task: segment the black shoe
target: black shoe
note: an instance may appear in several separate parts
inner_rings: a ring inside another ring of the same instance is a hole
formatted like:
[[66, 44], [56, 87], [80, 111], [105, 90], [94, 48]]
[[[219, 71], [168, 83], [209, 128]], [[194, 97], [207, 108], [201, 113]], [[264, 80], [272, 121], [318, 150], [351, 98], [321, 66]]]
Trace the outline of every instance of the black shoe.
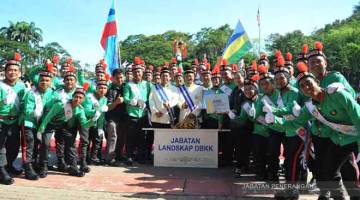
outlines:
[[48, 168], [47, 163], [43, 163], [41, 167], [40, 168], [39, 176], [40, 178], [44, 178], [47, 177], [48, 173]]
[[237, 167], [234, 169], [234, 173], [236, 178], [240, 178], [242, 173], [242, 172], [241, 168]]
[[21, 175], [23, 171], [22, 169], [16, 169], [12, 164], [8, 164], [6, 167], [7, 172], [15, 176]]
[[132, 166], [133, 164], [133, 159], [132, 158], [128, 158], [125, 163], [127, 166]]
[[118, 167], [122, 165], [114, 159], [113, 160], [107, 161], [106, 160], [106, 165], [109, 166], [114, 167]]
[[85, 173], [82, 171], [78, 169], [80, 168], [76, 167], [70, 167], [69, 170], [69, 175], [78, 177], [82, 177], [85, 176]]
[[60, 172], [67, 172], [69, 168], [69, 166], [68, 166], [63, 158], [59, 159], [58, 158], [57, 166], [57, 170]]
[[95, 166], [101, 165], [102, 162], [101, 161], [99, 158], [91, 158], [90, 161], [89, 166], [91, 162], [91, 165], [97, 165]]
[[358, 196], [350, 196], [350, 200], [360, 200], [360, 197]]
[[84, 172], [85, 173], [89, 173], [91, 170], [89, 166], [87, 165], [86, 160], [82, 160], [81, 162], [80, 160], [80, 170]]
[[0, 167], [0, 183], [6, 185], [10, 185], [14, 183], [14, 179], [10, 176], [4, 167]]
[[29, 180], [38, 180], [39, 178], [38, 174], [37, 174], [33, 168], [32, 163], [26, 163], [25, 165], [24, 163], [25, 174], [25, 178]]

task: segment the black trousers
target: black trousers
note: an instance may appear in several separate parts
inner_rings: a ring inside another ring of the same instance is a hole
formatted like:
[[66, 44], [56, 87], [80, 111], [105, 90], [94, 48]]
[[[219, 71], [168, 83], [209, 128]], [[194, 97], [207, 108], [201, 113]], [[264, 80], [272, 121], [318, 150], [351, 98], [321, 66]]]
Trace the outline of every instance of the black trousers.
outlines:
[[5, 143], [6, 151], [6, 156], [8, 164], [8, 165], [12, 165], [15, 160], [16, 160], [19, 153], [20, 147], [20, 127], [16, 124], [12, 124], [11, 127], [8, 132], [8, 137]]
[[56, 126], [49, 126], [45, 131], [42, 136], [42, 141], [40, 149], [40, 163], [48, 163], [48, 157], [51, 138], [55, 130], [61, 131], [63, 135], [64, 143], [64, 152], [66, 152], [66, 157], [68, 158], [68, 162], [71, 166], [72, 167], [76, 167], [77, 165], [77, 159], [78, 161], [77, 153], [75, 145], [75, 141], [77, 133], [77, 129], [75, 128], [70, 128], [65, 124], [66, 125]]
[[[356, 163], [355, 156], [354, 152], [357, 152], [357, 142], [342, 146], [336, 145], [331, 142], [323, 155], [323, 161], [325, 166], [320, 173], [321, 180], [318, 183], [320, 190], [329, 190], [333, 197], [341, 194], [342, 186], [341, 180], [343, 175], [343, 183], [347, 191], [350, 196], [355, 196], [360, 197], [360, 191], [358, 177], [358, 167]], [[344, 170], [343, 168], [345, 163], [350, 166], [345, 166]], [[339, 172], [342, 170], [343, 174]]]
[[37, 135], [37, 130], [32, 128], [24, 127], [23, 132], [24, 141], [23, 146], [23, 162], [24, 164], [28, 163], [32, 163], [37, 161], [37, 158], [39, 150], [39, 146], [40, 142], [37, 138], [36, 133]]
[[146, 125], [147, 121], [146, 122], [146, 117], [138, 118], [130, 117], [129, 116], [127, 125], [128, 125], [127, 133], [126, 138], [126, 143], [127, 157], [129, 158], [133, 158], [135, 154], [135, 150], [137, 154], [137, 159], [142, 160], [144, 160], [146, 156], [146, 137], [144, 131], [142, 131], [142, 128]]
[[8, 164], [12, 164], [16, 159], [18, 155], [20, 146], [20, 129], [18, 125], [16, 124], [12, 124], [10, 125], [0, 122], [0, 167], [2, 167]]
[[89, 129], [89, 133], [88, 140], [89, 138], [88, 149], [88, 156], [90, 156], [90, 159], [96, 159], [98, 158], [98, 154], [102, 152], [101, 151], [103, 136], [101, 135], [99, 135], [98, 128], [96, 127], [90, 127]]
[[266, 152], [267, 164], [268, 165], [267, 172], [270, 177], [274, 177], [274, 178], [278, 176], [279, 164], [280, 160], [279, 159], [281, 148], [281, 144], [283, 140], [284, 136], [284, 133], [279, 132], [272, 130], [270, 130], [270, 135], [268, 138], [267, 148]]
[[62, 134], [60, 126], [52, 126], [54, 127], [53, 131], [55, 132], [55, 139], [56, 151], [56, 155], [58, 159], [65, 159], [65, 141], [63, 133]]
[[285, 172], [285, 178], [288, 183], [295, 183], [299, 181], [300, 179], [300, 168], [301, 170], [300, 161], [300, 157], [302, 153], [304, 148], [304, 144], [300, 137], [296, 136], [289, 137], [285, 137], [284, 140], [285, 162], [284, 160]]
[[266, 153], [268, 142], [268, 138], [257, 134], [252, 133], [252, 151], [254, 155], [254, 157], [255, 171], [256, 175], [263, 177], [267, 174], [266, 163]]
[[7, 141], [9, 140], [11, 135], [16, 134], [16, 133], [18, 130], [17, 126], [14, 124], [15, 125], [10, 125], [3, 123], [0, 122], [0, 168], [8, 164], [6, 163], [13, 163], [8, 160], [8, 154], [9, 149], [6, 147], [10, 147], [8, 145], [9, 142]]
[[231, 128], [234, 144], [234, 148], [235, 152], [234, 153], [234, 157], [236, 161], [236, 167], [239, 168], [245, 169], [247, 171], [249, 168], [250, 159], [251, 145], [251, 134], [253, 130], [253, 123], [249, 121], [247, 123], [241, 126], [237, 125], [239, 124], [233, 123], [231, 124]]
[[88, 157], [89, 138], [89, 128], [80, 128], [79, 134], [80, 134], [79, 152], [79, 159], [87, 159]]

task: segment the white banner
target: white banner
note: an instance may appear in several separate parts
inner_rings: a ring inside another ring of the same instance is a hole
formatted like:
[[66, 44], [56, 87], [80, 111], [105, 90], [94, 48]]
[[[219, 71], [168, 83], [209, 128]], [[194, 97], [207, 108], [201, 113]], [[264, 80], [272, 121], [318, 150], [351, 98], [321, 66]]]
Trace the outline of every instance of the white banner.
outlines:
[[154, 166], [179, 167], [188, 167], [211, 168], [218, 168], [218, 129], [154, 129]]

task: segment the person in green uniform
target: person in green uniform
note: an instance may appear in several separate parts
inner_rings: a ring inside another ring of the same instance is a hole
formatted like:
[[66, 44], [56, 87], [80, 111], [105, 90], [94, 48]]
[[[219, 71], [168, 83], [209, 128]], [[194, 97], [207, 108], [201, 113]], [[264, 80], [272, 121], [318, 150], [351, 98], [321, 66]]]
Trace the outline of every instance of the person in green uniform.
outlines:
[[[235, 151], [234, 156], [236, 163], [234, 172], [236, 177], [240, 177], [241, 174], [249, 172], [250, 157], [251, 145], [251, 135], [253, 127], [253, 123], [248, 119], [244, 124], [240, 126], [232, 121], [231, 122], [230, 126], [233, 133], [234, 147]], [[232, 94], [229, 100], [230, 104], [230, 109], [235, 115], [239, 115], [241, 111], [241, 107], [247, 100], [244, 93], [244, 79], [245, 75], [243, 70], [234, 73], [234, 80], [237, 86], [232, 92]]]
[[338, 83], [343, 85], [340, 87], [344, 87], [348, 92], [350, 92], [353, 97], [356, 98], [356, 93], [344, 76], [339, 72], [335, 71], [329, 71], [328, 69], [328, 65], [327, 58], [324, 52], [323, 51], [323, 47], [322, 43], [318, 42], [315, 42], [314, 47], [307, 55], [309, 70], [320, 82], [320, 86], [324, 88], [333, 83]]
[[26, 93], [24, 97], [23, 110], [22, 108], [23, 124], [24, 138], [25, 138], [23, 146], [23, 166], [25, 170], [25, 178], [32, 180], [38, 180], [39, 176], [34, 170], [33, 163], [37, 164], [36, 163], [37, 159], [39, 142], [36, 137], [37, 131], [38, 126], [44, 113], [44, 107], [52, 105], [53, 94], [53, 90], [50, 88], [53, 75], [52, 72], [52, 64], [48, 64], [47, 69], [40, 72], [39, 75], [39, 81], [38, 85]]
[[[222, 84], [219, 89], [229, 97], [230, 97], [233, 90], [236, 86], [236, 85], [233, 80], [233, 74], [231, 65], [228, 65], [227, 61], [224, 58], [220, 66], [220, 72], [221, 76]], [[223, 142], [224, 147], [223, 152], [223, 160], [221, 164], [224, 166], [231, 165], [232, 165], [233, 157], [234, 141], [232, 140], [234, 132], [227, 132], [226, 134], [222, 134], [220, 135]], [[229, 129], [230, 127], [230, 120], [227, 115], [225, 115], [222, 124], [224, 129]]]
[[[274, 69], [275, 79], [275, 84], [279, 91], [276, 97], [275, 103], [271, 104], [265, 104], [263, 107], [263, 111], [267, 113], [267, 115], [273, 115], [290, 119], [295, 119], [293, 114], [294, 110], [294, 105], [300, 109], [298, 102], [301, 104], [299, 95], [299, 91], [291, 85], [291, 73], [289, 69], [284, 66], [285, 62], [284, 58], [280, 55], [277, 59], [277, 63]], [[301, 167], [300, 160], [300, 156], [304, 148], [304, 144], [302, 139], [303, 135], [300, 138], [297, 134], [300, 127], [296, 129], [285, 129], [285, 136], [283, 140], [285, 158], [284, 162], [285, 172], [285, 176], [286, 182], [290, 184], [294, 184], [300, 181], [300, 173]], [[298, 191], [295, 189], [286, 189], [283, 195], [281, 192], [276, 194], [276, 197], [285, 196], [290, 196], [296, 198], [298, 197]]]
[[19, 80], [20, 74], [20, 63], [21, 57], [19, 53], [15, 53], [13, 58], [7, 61], [5, 65], [5, 79], [2, 81], [0, 81], [0, 183], [8, 185], [13, 184], [15, 180], [7, 173], [9, 172], [14, 175], [18, 175], [22, 173], [22, 171], [15, 168], [13, 164], [18, 155], [20, 146], [20, 129], [18, 125], [18, 119], [20, 111], [20, 103], [23, 96], [25, 92], [25, 87], [24, 83]]
[[[334, 71], [329, 71], [329, 64], [326, 56], [324, 52], [322, 43], [318, 41], [314, 43], [314, 47], [307, 55], [307, 62], [309, 67], [309, 71], [315, 76], [319, 83], [322, 88], [332, 87], [339, 87], [343, 88], [351, 94], [355, 99], [356, 93], [344, 76], [340, 72]], [[329, 144], [330, 140], [328, 134], [315, 128], [312, 128], [312, 140], [317, 148], [319, 150], [314, 153], [317, 154], [321, 154], [324, 152], [323, 148], [326, 148]], [[352, 179], [352, 158], [344, 164], [342, 171], [341, 169], [342, 179], [346, 182]], [[318, 166], [328, 167], [321, 159], [325, 156], [317, 155], [315, 156], [321, 160], [316, 159], [315, 163], [316, 167], [315, 168], [322, 172], [322, 167]], [[317, 126], [313, 124], [314, 127], [318, 127]], [[319, 171], [318, 174], [322, 174]]]
[[[278, 173], [280, 160], [279, 160], [281, 144], [283, 140], [284, 134], [275, 130], [270, 129], [269, 132], [268, 144], [269, 144], [267, 151], [268, 164], [267, 175], [267, 179], [271, 181], [277, 182], [279, 181], [279, 177]], [[263, 93], [260, 98], [263, 104], [276, 105], [276, 101], [279, 94], [278, 90], [275, 89], [274, 75], [270, 73], [265, 65], [259, 65], [258, 67], [259, 79], [259, 83], [260, 89]]]
[[48, 157], [50, 142], [53, 132], [56, 127], [60, 127], [64, 135], [65, 143], [65, 151], [68, 157], [69, 162], [70, 166], [68, 172], [70, 175], [74, 176], [81, 177], [86, 174], [77, 167], [77, 152], [75, 146], [75, 141], [77, 133], [78, 126], [86, 128], [92, 126], [94, 123], [93, 119], [87, 120], [84, 109], [81, 105], [84, 99], [85, 95], [85, 89], [79, 86], [75, 91], [71, 100], [65, 103], [59, 101], [54, 104], [48, 113], [44, 116], [40, 125], [37, 131], [37, 137], [42, 143], [40, 149], [40, 159], [41, 167], [39, 175], [42, 178], [46, 177], [48, 173]]
[[[354, 152], [357, 152], [359, 138], [360, 122], [360, 107], [350, 93], [342, 87], [338, 85], [337, 86], [331, 85], [326, 88], [322, 88], [314, 75], [308, 73], [306, 65], [303, 63], [298, 65], [299, 74], [297, 77], [299, 87], [304, 94], [310, 98], [301, 109], [297, 118], [290, 120], [284, 118], [280, 118], [268, 115], [265, 120], [268, 123], [272, 123], [273, 126], [289, 130], [295, 129], [311, 119], [321, 134], [326, 134], [330, 139], [326, 147], [321, 148], [323, 152], [320, 158], [316, 157], [316, 159], [320, 159], [326, 167], [322, 167], [319, 175], [317, 184], [320, 189], [320, 194], [319, 199], [330, 199], [327, 193], [328, 189], [334, 199], [343, 199], [341, 179], [342, 179], [340, 171], [344, 163], [348, 162], [349, 158], [354, 158]], [[355, 159], [352, 159], [352, 170], [347, 171], [352, 173], [352, 180], [348, 177], [343, 183], [351, 199], [360, 199], [360, 192], [357, 174], [358, 168]], [[315, 151], [319, 151], [314, 143]]]
[[81, 134], [83, 134], [80, 144], [81, 151], [80, 152], [80, 169], [86, 173], [90, 172], [90, 169], [87, 164], [87, 160], [91, 164], [99, 164], [102, 162], [98, 157], [98, 153], [101, 152], [101, 142], [103, 139], [104, 135], [105, 113], [108, 109], [106, 95], [108, 88], [107, 81], [103, 80], [97, 80], [96, 93], [87, 93], [83, 102], [82, 105], [85, 111], [86, 117], [94, 121], [94, 125], [89, 128], [85, 127], [81, 129]]
[[256, 176], [256, 180], [266, 180], [267, 170], [267, 166], [266, 151], [268, 147], [269, 130], [266, 126], [264, 115], [262, 109], [262, 105], [258, 91], [258, 86], [257, 82], [259, 79], [259, 75], [255, 75], [250, 79], [246, 79], [244, 85], [244, 93], [246, 97], [247, 101], [243, 105], [239, 116], [231, 112], [228, 113], [229, 118], [240, 124], [244, 124], [248, 119], [254, 123], [254, 127], [252, 135], [251, 134], [252, 140], [252, 150], [254, 157], [255, 172]]
[[147, 103], [151, 87], [151, 83], [147, 82], [143, 80], [143, 72], [141, 64], [134, 64], [132, 69], [133, 77], [132, 82], [127, 82], [124, 87], [123, 95], [124, 101], [126, 105], [128, 118], [128, 127], [126, 147], [127, 151], [127, 165], [132, 165], [133, 160], [135, 151], [137, 148], [137, 158], [140, 163], [144, 163], [145, 159], [146, 152], [145, 137], [142, 130], [146, 123], [146, 116], [147, 112], [146, 103]]
[[[74, 67], [69, 67], [63, 76], [63, 82], [64, 82], [61, 87], [56, 90], [53, 94], [53, 103], [56, 103], [58, 101], [65, 103], [72, 99], [72, 97], [77, 85], [77, 78]], [[57, 160], [57, 170], [61, 172], [65, 172], [68, 170], [68, 166], [65, 161], [65, 143], [64, 136], [60, 127], [53, 126], [57, 129], [54, 129], [55, 144]], [[44, 108], [46, 112], [50, 111], [52, 105], [47, 106], [46, 104]]]

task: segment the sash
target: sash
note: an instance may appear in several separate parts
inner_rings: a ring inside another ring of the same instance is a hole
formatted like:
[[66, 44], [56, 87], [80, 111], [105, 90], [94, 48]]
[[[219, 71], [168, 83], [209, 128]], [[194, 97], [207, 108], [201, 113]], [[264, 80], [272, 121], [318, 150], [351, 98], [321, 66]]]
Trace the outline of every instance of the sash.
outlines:
[[231, 88], [225, 85], [222, 85], [220, 88], [221, 91], [229, 96], [231, 96], [232, 90]]
[[94, 122], [98, 120], [101, 115], [100, 104], [99, 102], [94, 95], [95, 94], [90, 94], [88, 95], [93, 105], [95, 110], [96, 110], [95, 114], [92, 119]]
[[305, 104], [308, 110], [311, 114], [311, 115], [324, 124], [328, 126], [332, 129], [336, 131], [340, 132], [347, 135], [356, 136], [358, 135], [356, 128], [354, 126], [348, 125], [339, 124], [331, 122], [324, 118], [322, 115], [312, 103], [313, 102], [309, 101], [305, 103]]
[[[163, 102], [169, 102], [169, 99], [162, 86], [158, 84], [155, 85], [156, 90], [158, 93], [160, 97]], [[173, 109], [169, 108], [166, 108], [168, 112], [171, 124], [173, 125], [175, 122], [175, 115]]]
[[34, 96], [35, 100], [35, 106], [34, 115], [37, 121], [39, 121], [39, 120], [43, 113], [43, 107], [44, 107], [41, 96], [37, 90], [35, 91], [36, 90], [31, 90], [31, 92]]
[[68, 101], [68, 97], [67, 94], [63, 88], [60, 92], [60, 99], [64, 104]]
[[0, 87], [1, 87], [6, 91], [7, 95], [5, 99], [5, 103], [8, 104], [14, 104], [15, 108], [18, 110], [19, 110], [20, 102], [18, 97], [17, 94], [12, 87], [8, 85], [1, 81], [0, 82]]
[[187, 89], [184, 85], [180, 85], [182, 86], [179, 86], [179, 89], [186, 102], [189, 107], [190, 111], [193, 112], [197, 107], [193, 102], [190, 95], [189, 94]]
[[68, 102], [64, 104], [63, 105], [65, 117], [65, 121], [67, 121], [72, 118], [73, 113], [72, 111], [72, 107], [70, 102]]

